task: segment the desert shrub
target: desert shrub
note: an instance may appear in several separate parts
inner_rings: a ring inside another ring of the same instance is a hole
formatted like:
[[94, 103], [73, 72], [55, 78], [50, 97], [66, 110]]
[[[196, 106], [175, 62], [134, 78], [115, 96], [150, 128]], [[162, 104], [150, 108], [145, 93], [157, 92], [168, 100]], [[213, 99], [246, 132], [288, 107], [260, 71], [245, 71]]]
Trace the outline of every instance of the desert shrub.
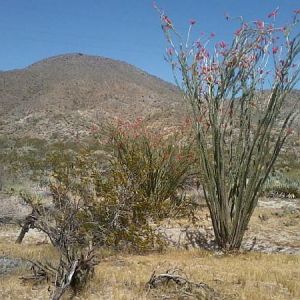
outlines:
[[37, 196], [22, 192], [22, 199], [32, 207], [32, 212], [29, 220], [31, 228], [36, 228], [46, 234], [50, 240], [52, 244], [57, 250], [59, 254], [59, 258], [56, 263], [42, 262], [32, 262], [33, 266], [34, 276], [28, 278], [40, 281], [44, 279], [53, 283], [53, 289], [51, 299], [56, 300], [60, 299], [66, 290], [71, 289], [75, 295], [85, 287], [93, 272], [94, 267], [99, 262], [93, 254], [94, 249], [92, 243], [92, 233], [87, 216], [88, 212], [85, 203], [73, 193], [68, 190], [67, 187], [60, 184], [55, 180], [51, 180], [49, 187], [51, 195], [51, 201], [44, 201]]
[[263, 194], [267, 195], [268, 196], [281, 197], [285, 197], [300, 198], [300, 181], [289, 177], [287, 174], [284, 174], [280, 172], [276, 172], [270, 176], [267, 179], [263, 189]]
[[12, 138], [6, 137], [6, 139], [2, 138], [3, 143], [0, 147], [0, 160], [2, 159], [7, 170], [7, 176], [15, 179], [25, 177], [31, 177], [32, 179], [36, 177], [36, 172], [42, 170], [42, 163], [47, 152], [49, 145], [47, 141], [42, 139], [26, 137], [20, 138]]
[[149, 211], [153, 211], [152, 217], [160, 217], [168, 215], [170, 211], [170, 205], [180, 205], [180, 200], [182, 197], [178, 196], [179, 189], [182, 189], [187, 179], [189, 171], [194, 160], [191, 150], [192, 143], [190, 139], [183, 139], [182, 127], [179, 129], [171, 129], [164, 133], [158, 131], [147, 129], [140, 120], [131, 123], [127, 122], [123, 123], [119, 122], [118, 126], [110, 128], [110, 144], [112, 148], [111, 170], [115, 173], [113, 176], [121, 176], [124, 185], [128, 187], [129, 181], [134, 185], [134, 190], [139, 192], [145, 200]]
[[[298, 147], [292, 144], [286, 146], [286, 148], [288, 148], [286, 152], [282, 153], [281, 153], [275, 166], [275, 170], [281, 171], [282, 172], [286, 171], [290, 173], [297, 173], [299, 172], [300, 166], [299, 152]], [[298, 173], [297, 175], [296, 177], [298, 177]]]
[[[126, 127], [126, 133], [123, 127], [111, 127], [106, 149], [110, 151], [110, 160], [105, 164], [94, 155], [95, 147], [91, 152], [89, 147], [83, 147], [77, 152], [61, 148], [49, 152], [45, 163], [46, 169], [43, 184], [49, 195], [50, 207], [54, 208], [54, 215], [49, 214], [54, 221], [54, 227], [64, 228], [63, 224], [56, 221], [65, 219], [67, 227], [69, 214], [73, 205], [78, 208], [72, 217], [76, 220], [80, 221], [77, 229], [72, 229], [77, 239], [81, 239], [84, 245], [86, 236], [93, 245], [111, 247], [115, 249], [126, 248], [130, 250], [141, 251], [157, 248], [161, 249], [164, 243], [160, 236], [155, 229], [153, 222], [174, 213], [184, 205], [183, 197], [177, 194], [187, 176], [191, 159], [189, 152], [189, 148], [184, 141], [179, 141], [179, 136], [172, 133], [165, 137], [157, 132], [153, 134], [141, 125], [137, 130], [137, 122]], [[39, 208], [35, 206], [34, 201], [26, 201], [32, 205], [34, 211], [39, 212]], [[98, 148], [104, 148], [101, 143]], [[58, 243], [53, 241], [54, 246]], [[67, 240], [67, 244], [72, 242]], [[39, 228], [47, 233], [44, 229]]]
[[44, 177], [50, 174], [52, 167], [53, 160], [52, 154], [57, 153], [62, 153], [63, 158], [68, 160], [73, 156], [77, 154], [80, 155], [80, 151], [89, 152], [91, 156], [97, 156], [97, 160], [101, 159], [103, 163], [105, 158], [102, 152], [103, 149], [99, 149], [99, 144], [92, 136], [86, 137], [80, 141], [69, 139], [52, 141], [48, 139], [43, 139], [27, 137], [19, 138], [9, 138], [5, 136], [0, 136], [0, 162], [2, 161], [6, 168], [7, 175], [17, 180], [22, 181], [24, 177], [34, 182], [38, 182]]

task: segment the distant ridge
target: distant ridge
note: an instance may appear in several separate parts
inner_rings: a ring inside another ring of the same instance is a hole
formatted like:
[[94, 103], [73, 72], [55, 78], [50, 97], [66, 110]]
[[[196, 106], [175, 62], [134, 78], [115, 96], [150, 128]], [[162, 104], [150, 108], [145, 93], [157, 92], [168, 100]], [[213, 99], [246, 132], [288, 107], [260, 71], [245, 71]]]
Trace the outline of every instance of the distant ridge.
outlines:
[[145, 72], [127, 63], [103, 57], [86, 55], [79, 53], [54, 56], [37, 62], [23, 69], [0, 72], [0, 134], [9, 134], [25, 136], [31, 136], [48, 137], [54, 134], [67, 135], [84, 132], [86, 125], [95, 122], [105, 122], [116, 117], [127, 119], [133, 119], [139, 117], [149, 117], [153, 123], [172, 124], [179, 118], [183, 117], [185, 110], [183, 98], [180, 92], [175, 86]]
[[[132, 119], [139, 117], [146, 118], [151, 126], [162, 128], [178, 124], [186, 115], [187, 106], [180, 91], [177, 87], [127, 63], [98, 56], [92, 56], [79, 53], [54, 56], [37, 62], [23, 69], [0, 72], [0, 134], [19, 137], [29, 136], [33, 137], [46, 138], [56, 137], [61, 138], [85, 135], [94, 123], [106, 123], [115, 118]], [[288, 97], [284, 109], [288, 110], [296, 104], [296, 108], [300, 109], [300, 90], [294, 90]], [[300, 122], [299, 117], [296, 123], [297, 131], [300, 132]]]

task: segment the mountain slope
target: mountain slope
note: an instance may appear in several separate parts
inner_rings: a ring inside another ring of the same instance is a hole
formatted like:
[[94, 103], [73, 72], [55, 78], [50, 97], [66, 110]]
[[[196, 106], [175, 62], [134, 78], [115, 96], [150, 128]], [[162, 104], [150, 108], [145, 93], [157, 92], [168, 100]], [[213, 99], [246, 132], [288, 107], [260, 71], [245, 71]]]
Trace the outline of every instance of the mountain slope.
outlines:
[[100, 57], [77, 54], [67, 54], [43, 60], [21, 70], [16, 70], [0, 73], [0, 133], [37, 136], [43, 137], [58, 133], [68, 135], [80, 132], [85, 125], [94, 122], [105, 122], [109, 119], [117, 117], [127, 119], [152, 116], [152, 121], [167, 123], [173, 123], [176, 118], [182, 116], [183, 100], [181, 95], [176, 87], [144, 72], [126, 63]]
[[[87, 129], [95, 123], [106, 123], [114, 118], [133, 119], [140, 117], [149, 119], [149, 123], [153, 126], [166, 126], [175, 124], [184, 117], [187, 108], [181, 93], [175, 86], [149, 74], [126, 63], [106, 58], [79, 54], [65, 54], [40, 61], [24, 69], [5, 72], [0, 72], [0, 134], [11, 135], [18, 137], [32, 136], [41, 138], [60, 137], [70, 137], [88, 133]], [[284, 110], [288, 110], [296, 103], [299, 110], [300, 104], [300, 91], [296, 90], [289, 95]], [[299, 118], [295, 125], [299, 132], [300, 124]]]

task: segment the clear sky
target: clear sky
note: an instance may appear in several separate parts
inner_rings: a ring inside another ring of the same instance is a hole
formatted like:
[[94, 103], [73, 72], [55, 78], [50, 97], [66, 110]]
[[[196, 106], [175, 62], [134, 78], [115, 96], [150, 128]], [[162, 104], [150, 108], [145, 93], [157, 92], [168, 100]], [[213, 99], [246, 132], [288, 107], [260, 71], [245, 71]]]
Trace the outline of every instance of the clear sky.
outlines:
[[[108, 57], [128, 62], [150, 73], [169, 81], [173, 81], [170, 68], [163, 59], [166, 44], [162, 34], [158, 15], [152, 7], [152, 0], [28, 0], [0, 0], [0, 35], [1, 39], [0, 56], [0, 70], [7, 70], [24, 67], [41, 59], [60, 54], [77, 52]], [[278, 19], [280, 23], [286, 22], [294, 9], [300, 9], [300, 0], [156, 0], [157, 4], [170, 16], [180, 31], [186, 32], [189, 18], [195, 18], [197, 22], [196, 31], [215, 32], [216, 38], [228, 40], [231, 33], [236, 29], [237, 25], [226, 22], [224, 15], [225, 11], [234, 16], [243, 15], [248, 20], [265, 19], [268, 13], [279, 6], [280, 10]]]

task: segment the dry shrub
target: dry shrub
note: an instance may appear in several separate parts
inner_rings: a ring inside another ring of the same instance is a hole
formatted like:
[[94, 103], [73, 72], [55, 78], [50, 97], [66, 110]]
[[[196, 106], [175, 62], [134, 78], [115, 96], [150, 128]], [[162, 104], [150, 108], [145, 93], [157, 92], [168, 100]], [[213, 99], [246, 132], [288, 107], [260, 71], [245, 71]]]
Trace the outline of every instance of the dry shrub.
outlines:
[[[66, 245], [72, 244], [72, 234], [79, 243], [86, 246], [91, 242], [93, 245], [111, 247], [115, 249], [125, 248], [140, 251], [163, 247], [164, 243], [160, 236], [155, 229], [153, 223], [167, 216], [173, 215], [184, 207], [184, 198], [177, 193], [185, 182], [191, 164], [190, 145], [187, 141], [182, 139], [182, 130], [172, 131], [165, 135], [147, 129], [139, 120], [133, 123], [124, 123], [109, 129], [109, 138], [106, 147], [109, 151], [110, 159], [104, 163], [97, 160], [88, 147], [82, 147], [78, 152], [61, 149], [50, 153], [47, 157], [47, 168], [46, 173], [50, 175], [44, 183], [50, 196], [47, 204], [36, 201], [36, 197], [24, 197], [38, 216], [35, 226], [49, 235], [49, 231], [59, 229], [64, 232], [69, 232], [67, 236]], [[60, 242], [52, 240], [53, 245], [57, 246]], [[99, 148], [103, 149], [103, 144], [99, 144]], [[66, 230], [71, 223], [73, 227]]]
[[123, 186], [134, 185], [134, 190], [141, 194], [142, 198], [146, 200], [147, 211], [152, 211], [152, 217], [157, 218], [169, 215], [171, 205], [180, 205], [182, 198], [178, 197], [178, 193], [179, 189], [183, 189], [189, 171], [194, 160], [191, 150], [192, 143], [190, 138], [187, 135], [186, 128], [182, 126], [179, 128], [172, 128], [165, 132], [148, 129], [140, 119], [132, 123], [126, 122], [119, 122], [117, 126], [110, 129], [110, 141], [113, 152], [113, 156], [111, 163], [114, 177], [122, 175], [120, 179]]
[[292, 178], [288, 178], [290, 177], [280, 172], [277, 172], [269, 176], [264, 186], [263, 193], [270, 197], [296, 198], [300, 198], [300, 181]]
[[[125, 249], [139, 252], [154, 249], [162, 249], [165, 242], [153, 225], [153, 221], [158, 220], [181, 208], [183, 198], [177, 196], [177, 192], [186, 179], [190, 164], [189, 148], [173, 134], [165, 137], [149, 132], [143, 127], [138, 132], [136, 123], [124, 131], [119, 127], [112, 128], [110, 132], [109, 148], [113, 150], [106, 170], [103, 166], [88, 149], [83, 147], [77, 152], [66, 150], [50, 152], [45, 163], [48, 167], [44, 172], [49, 175], [44, 183], [48, 197], [43, 198], [27, 193], [22, 193], [23, 198], [32, 208], [32, 213], [25, 223], [17, 241], [21, 242], [26, 232], [31, 228], [35, 228], [46, 233], [54, 247], [58, 249], [61, 259], [54, 265], [36, 262], [38, 267], [36, 279], [55, 277], [54, 284], [56, 288], [53, 294], [53, 299], [60, 299], [66, 290], [71, 288], [75, 293], [85, 286], [97, 262], [92, 254], [93, 247], [110, 247], [114, 249]], [[85, 256], [86, 249], [92, 249]], [[130, 128], [135, 130], [131, 133]]]

